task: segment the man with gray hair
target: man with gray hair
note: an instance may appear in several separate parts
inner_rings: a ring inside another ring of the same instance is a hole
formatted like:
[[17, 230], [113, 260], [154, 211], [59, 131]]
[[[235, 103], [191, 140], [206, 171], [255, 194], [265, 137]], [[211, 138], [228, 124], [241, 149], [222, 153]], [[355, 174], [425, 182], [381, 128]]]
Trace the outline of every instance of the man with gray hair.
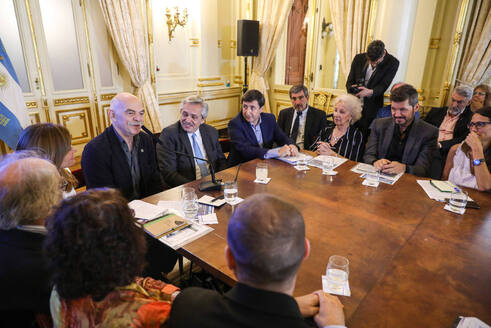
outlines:
[[[218, 139], [218, 131], [213, 127], [204, 123], [208, 113], [208, 104], [201, 98], [197, 96], [190, 96], [182, 101], [180, 108], [180, 120], [177, 122], [163, 129], [160, 138], [163, 145], [157, 144], [157, 158], [161, 174], [164, 181], [169, 187], [174, 187], [209, 175], [210, 169], [209, 165], [213, 165], [215, 172], [227, 168], [227, 163]], [[201, 160], [192, 158], [192, 156], [207, 159], [208, 162]], [[178, 153], [178, 152], [188, 154], [187, 156]]]
[[469, 133], [468, 125], [473, 114], [469, 107], [473, 94], [472, 88], [465, 86], [458, 86], [453, 91], [450, 98], [448, 107], [436, 108], [431, 109], [424, 119], [427, 122], [433, 125], [439, 129], [438, 144], [442, 158], [442, 162], [444, 165], [450, 147], [458, 143], [462, 142]]
[[30, 151], [25, 151], [7, 155], [0, 159], [0, 282], [0, 292], [3, 296], [0, 301], [0, 326], [5, 327], [14, 322], [17, 327], [29, 327], [34, 326], [35, 314], [42, 313], [49, 315], [49, 298], [51, 291], [48, 273], [43, 259], [42, 248], [46, 233], [45, 220], [54, 206], [58, 204], [62, 198], [61, 178], [56, 167], [47, 160], [39, 158], [36, 154]]

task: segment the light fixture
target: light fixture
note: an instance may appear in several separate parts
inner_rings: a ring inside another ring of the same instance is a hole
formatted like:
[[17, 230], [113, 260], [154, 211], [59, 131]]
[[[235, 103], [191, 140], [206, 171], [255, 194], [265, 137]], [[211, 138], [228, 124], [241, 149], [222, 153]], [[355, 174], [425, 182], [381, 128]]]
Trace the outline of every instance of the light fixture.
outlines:
[[184, 26], [187, 22], [188, 18], [188, 15], [187, 8], [183, 9], [182, 15], [179, 11], [179, 7], [178, 9], [177, 5], [174, 9], [174, 13], [172, 14], [170, 9], [166, 8], [167, 23], [168, 27], [168, 31], [169, 41], [174, 37], [173, 34], [175, 29], [178, 25], [184, 27]]

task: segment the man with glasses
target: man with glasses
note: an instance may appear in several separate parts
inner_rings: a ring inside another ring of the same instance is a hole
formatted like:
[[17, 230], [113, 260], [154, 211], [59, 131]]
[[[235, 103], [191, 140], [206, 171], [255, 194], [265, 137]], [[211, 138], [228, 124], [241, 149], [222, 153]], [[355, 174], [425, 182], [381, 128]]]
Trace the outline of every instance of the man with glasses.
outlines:
[[385, 48], [385, 44], [380, 40], [374, 40], [368, 45], [366, 53], [362, 53], [355, 56], [352, 62], [350, 72], [347, 79], [346, 84], [347, 91], [361, 99], [363, 103], [362, 117], [359, 122], [360, 128], [365, 136], [368, 132], [368, 128], [375, 117], [379, 108], [383, 107], [384, 93], [391, 83], [398, 69], [399, 61], [393, 56], [389, 54]]
[[242, 111], [238, 114], [230, 121], [228, 126], [231, 144], [231, 151], [228, 159], [231, 166], [257, 158], [263, 159], [290, 156], [294, 156], [298, 154], [298, 150], [294, 143], [279, 127], [273, 114], [263, 112], [265, 101], [264, 95], [259, 90], [251, 89], [244, 94], [242, 98]]
[[373, 164], [375, 168], [383, 173], [390, 174], [397, 174], [405, 172], [420, 176], [429, 176], [433, 156], [437, 146], [438, 129], [423, 121], [415, 119], [415, 113], [419, 108], [417, 91], [410, 84], [406, 84], [394, 90], [390, 95], [392, 117], [374, 120], [370, 128], [371, 132], [367, 144], [363, 161], [369, 164]]
[[[215, 171], [219, 171], [227, 167], [227, 163], [218, 138], [218, 131], [213, 127], [204, 123], [208, 113], [208, 104], [203, 101], [203, 99], [197, 96], [190, 96], [182, 101], [180, 108], [180, 120], [177, 122], [163, 129], [160, 138], [163, 145], [157, 144], [157, 158], [162, 177], [164, 181], [168, 186], [173, 187], [204, 177], [210, 174], [210, 164]], [[194, 159], [191, 156], [207, 159], [208, 162], [202, 160]], [[185, 156], [175, 152], [188, 154], [190, 156]]]
[[443, 164], [445, 162], [449, 149], [454, 145], [462, 142], [469, 133], [469, 130], [467, 126], [471, 119], [473, 114], [468, 106], [470, 103], [473, 95], [473, 91], [470, 87], [464, 86], [458, 86], [453, 91], [450, 98], [448, 107], [436, 108], [431, 109], [424, 119], [425, 121], [440, 129], [439, 130], [438, 143]]

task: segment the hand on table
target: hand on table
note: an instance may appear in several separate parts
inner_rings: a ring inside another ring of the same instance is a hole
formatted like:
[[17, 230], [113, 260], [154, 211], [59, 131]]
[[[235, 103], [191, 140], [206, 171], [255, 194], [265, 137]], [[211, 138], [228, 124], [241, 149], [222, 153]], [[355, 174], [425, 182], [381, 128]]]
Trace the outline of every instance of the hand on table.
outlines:
[[298, 147], [297, 149], [296, 145], [292, 144], [289, 145], [290, 149], [290, 156], [297, 156], [298, 154]]
[[382, 170], [382, 168], [386, 165], [390, 163], [390, 161], [384, 158], [379, 160], [378, 160], [373, 163], [373, 167], [374, 166], [376, 170]]
[[315, 291], [314, 293], [309, 294], [297, 297], [295, 297], [295, 299], [299, 307], [301, 313], [303, 317], [307, 318], [308, 317], [312, 317], [318, 313], [319, 311], [319, 298]]
[[396, 161], [392, 161], [382, 167], [381, 171], [382, 173], [391, 174], [397, 174], [402, 173], [406, 171], [406, 165]]
[[313, 317], [318, 327], [324, 327], [330, 325], [339, 325], [344, 326], [345, 322], [344, 313], [342, 304], [336, 296], [325, 294], [321, 291], [317, 291], [316, 293], [319, 299], [319, 312]]
[[318, 145], [316, 152], [317, 154], [321, 155], [325, 155], [336, 156], [336, 152], [333, 151], [330, 146], [329, 143], [325, 142], [320, 142], [320, 141], [317, 143]]

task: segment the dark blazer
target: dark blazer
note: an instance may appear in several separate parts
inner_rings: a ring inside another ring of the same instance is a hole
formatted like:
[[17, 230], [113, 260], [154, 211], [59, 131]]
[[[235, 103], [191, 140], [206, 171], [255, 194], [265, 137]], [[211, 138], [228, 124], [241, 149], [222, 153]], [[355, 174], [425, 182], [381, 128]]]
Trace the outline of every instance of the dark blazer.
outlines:
[[[86, 145], [83, 152], [81, 164], [87, 187], [86, 189], [102, 187], [110, 187], [119, 189], [128, 200], [132, 200], [133, 196], [133, 187], [130, 168], [115, 131], [112, 125], [95, 138]], [[140, 131], [139, 136], [140, 140], [139, 144], [138, 159], [141, 180], [139, 194], [140, 198], [149, 196], [163, 190], [160, 174], [158, 170], [155, 154], [155, 148], [153, 143], [151, 137]]]
[[[311, 146], [315, 140], [319, 135], [321, 130], [327, 126], [327, 120], [326, 113], [323, 111], [309, 106], [305, 123], [304, 142], [304, 149], [309, 150]], [[293, 118], [294, 114], [294, 109], [295, 108], [292, 107], [281, 110], [278, 117], [278, 125], [287, 136], [289, 136], [292, 125]], [[291, 140], [294, 142], [297, 140]]]
[[[174, 187], [192, 181], [196, 179], [196, 172], [195, 161], [193, 158], [177, 154], [174, 151], [182, 152], [193, 156], [193, 152], [191, 144], [186, 131], [182, 127], [179, 121], [163, 129], [160, 135], [160, 139], [164, 145], [157, 144], [157, 158], [161, 174], [165, 183], [171, 187]], [[218, 131], [213, 127], [206, 124], [201, 124], [199, 129], [208, 160], [212, 163], [215, 173], [228, 167], [227, 163], [218, 139]]]
[[[382, 62], [377, 65], [376, 69], [371, 76], [369, 80], [365, 82], [366, 87], [373, 90], [372, 96], [364, 98], [364, 100], [361, 123], [366, 125], [367, 128], [375, 117], [379, 108], [383, 107], [384, 93], [391, 83], [399, 67], [399, 61], [387, 52]], [[369, 64], [366, 52], [355, 56], [352, 62], [350, 71], [346, 83], [346, 88], [349, 89], [352, 85], [357, 84], [365, 79], [366, 70]]]
[[241, 111], [228, 123], [228, 128], [231, 145], [231, 151], [228, 159], [231, 166], [257, 158], [264, 159], [264, 156], [268, 150], [273, 148], [275, 145], [282, 146], [286, 144], [294, 144], [280, 128], [276, 122], [275, 115], [268, 113], [261, 113], [261, 122], [260, 126], [263, 140], [263, 146], [260, 148], [255, 135], [250, 125], [243, 117]]
[[217, 328], [226, 327], [255, 327], [276, 327], [280, 328], [295, 327], [309, 327], [302, 315], [294, 298], [285, 294], [253, 288], [238, 282], [232, 289], [223, 295], [211, 290], [193, 287], [183, 290], [176, 298], [172, 306], [168, 328], [189, 327]]
[[0, 296], [0, 327], [7, 327], [11, 325], [15, 322], [15, 327], [29, 327], [34, 319], [34, 313], [42, 312], [49, 315], [49, 299], [52, 287], [51, 287], [49, 275], [43, 258], [42, 249], [45, 235], [16, 229], [10, 230], [0, 230]]
[[[471, 120], [473, 114], [469, 107], [466, 107], [464, 111], [460, 115], [455, 125], [453, 139], [441, 142], [442, 147], [441, 148], [442, 154], [446, 156], [451, 146], [452, 146], [463, 141], [469, 133], [468, 124]], [[440, 108], [432, 108], [429, 112], [424, 119], [427, 122], [438, 128], [439, 128], [445, 117], [447, 112], [448, 107], [444, 107]]]
[[[427, 123], [419, 119], [415, 119], [408, 136], [404, 150], [402, 159], [402, 163], [406, 165], [406, 172], [412, 174], [420, 176], [429, 176], [432, 159], [437, 147], [438, 129]], [[373, 120], [371, 127], [371, 132], [366, 147], [363, 159], [365, 163], [372, 164], [377, 160], [381, 159], [386, 157], [392, 140], [395, 126], [392, 117]]]

